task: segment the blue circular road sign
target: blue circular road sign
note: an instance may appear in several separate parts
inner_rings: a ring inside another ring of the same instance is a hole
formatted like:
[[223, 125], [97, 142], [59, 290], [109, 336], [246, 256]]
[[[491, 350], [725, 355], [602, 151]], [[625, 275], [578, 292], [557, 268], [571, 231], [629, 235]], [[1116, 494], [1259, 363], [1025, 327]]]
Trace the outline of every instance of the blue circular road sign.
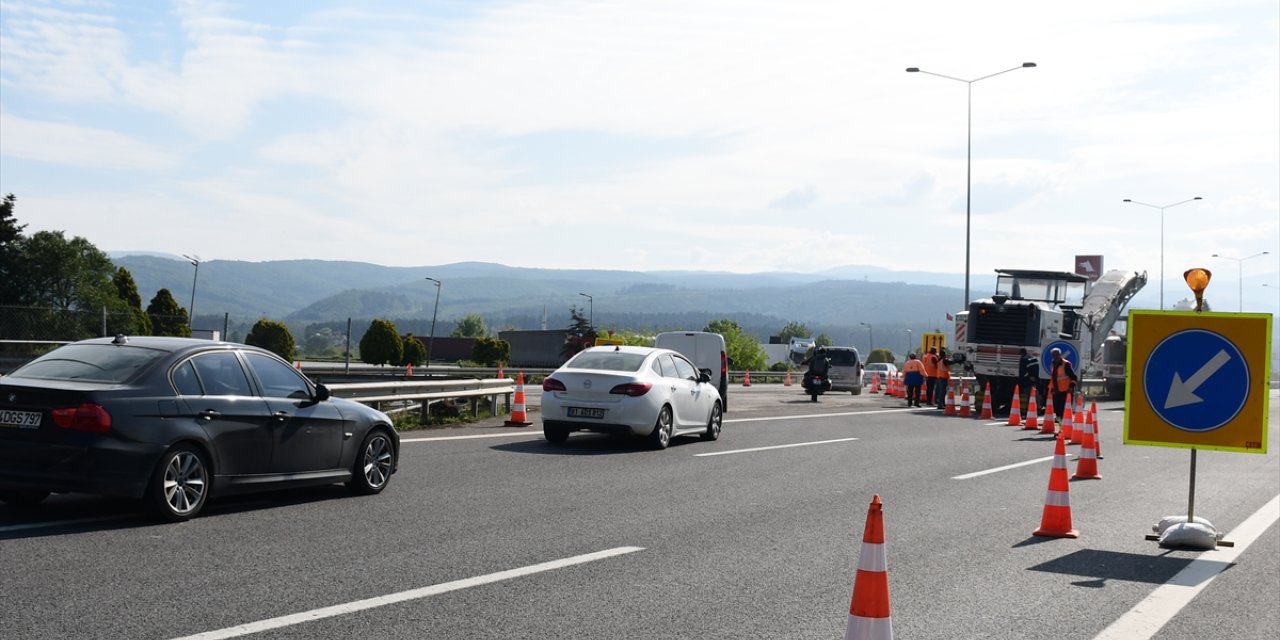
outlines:
[[1051, 353], [1052, 349], [1056, 348], [1060, 349], [1064, 358], [1070, 362], [1074, 371], [1079, 375], [1080, 369], [1080, 356], [1078, 351], [1072, 343], [1059, 340], [1050, 343], [1044, 346], [1041, 357], [1041, 367], [1042, 375], [1047, 378], [1050, 374], [1053, 366]]
[[1152, 349], [1145, 364], [1142, 383], [1146, 397], [1153, 411], [1171, 426], [1189, 432], [1208, 432], [1223, 426], [1236, 417], [1244, 406], [1249, 394], [1250, 380], [1249, 367], [1241, 351], [1228, 339], [1217, 333], [1201, 329], [1188, 329], [1171, 334]]

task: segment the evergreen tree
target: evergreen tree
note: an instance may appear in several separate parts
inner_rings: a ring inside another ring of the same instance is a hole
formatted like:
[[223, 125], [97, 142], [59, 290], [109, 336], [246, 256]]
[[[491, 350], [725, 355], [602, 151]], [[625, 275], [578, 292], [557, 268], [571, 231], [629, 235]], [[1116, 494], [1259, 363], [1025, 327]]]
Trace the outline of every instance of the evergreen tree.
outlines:
[[396, 365], [402, 361], [403, 351], [403, 344], [394, 324], [390, 320], [374, 319], [360, 341], [359, 347], [361, 362], [377, 365], [388, 364]]
[[561, 350], [561, 356], [567, 360], [594, 343], [596, 333], [589, 321], [576, 306], [571, 306], [571, 323], [566, 334], [566, 338]]
[[263, 318], [257, 321], [250, 330], [244, 342], [245, 344], [260, 347], [272, 352], [284, 359], [291, 361], [295, 359], [296, 353], [295, 341], [288, 328], [284, 323]]
[[417, 366], [424, 364], [427, 360], [427, 351], [426, 347], [420, 339], [409, 333], [402, 338], [403, 350], [402, 356], [399, 363], [402, 366], [410, 365]]
[[146, 310], [151, 322], [154, 336], [173, 336], [190, 337], [190, 331], [186, 310], [179, 305], [167, 288], [161, 288], [150, 302]]
[[504, 340], [483, 337], [476, 339], [474, 344], [471, 359], [484, 366], [496, 366], [500, 363], [508, 362], [510, 355], [510, 343]]
[[140, 296], [137, 290], [136, 284], [130, 272], [123, 267], [119, 267], [113, 277], [113, 282], [121, 310], [113, 313], [113, 317], [124, 316], [118, 320], [124, 325], [121, 329], [108, 329], [108, 335], [119, 333], [135, 335], [152, 335], [152, 327], [150, 318], [143, 309]]
[[22, 299], [22, 270], [23, 264], [21, 259], [24, 237], [22, 232], [26, 225], [19, 225], [14, 215], [16, 197], [12, 194], [7, 194], [0, 203], [0, 305], [12, 305], [23, 304], [27, 301]]

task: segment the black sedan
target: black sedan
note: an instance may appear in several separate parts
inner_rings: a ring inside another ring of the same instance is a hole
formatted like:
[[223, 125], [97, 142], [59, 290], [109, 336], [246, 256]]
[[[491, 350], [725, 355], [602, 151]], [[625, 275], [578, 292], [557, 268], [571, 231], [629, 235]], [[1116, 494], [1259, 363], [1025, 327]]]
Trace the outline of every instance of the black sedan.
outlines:
[[74, 492], [140, 498], [163, 520], [180, 521], [196, 516], [211, 497], [252, 491], [343, 482], [356, 494], [376, 494], [385, 489], [398, 463], [399, 438], [386, 414], [366, 406], [331, 396], [325, 385], [313, 383], [285, 361], [266, 350], [240, 344], [195, 339], [117, 336], [67, 344], [0, 378], [0, 500], [14, 505], [33, 506], [52, 493]]

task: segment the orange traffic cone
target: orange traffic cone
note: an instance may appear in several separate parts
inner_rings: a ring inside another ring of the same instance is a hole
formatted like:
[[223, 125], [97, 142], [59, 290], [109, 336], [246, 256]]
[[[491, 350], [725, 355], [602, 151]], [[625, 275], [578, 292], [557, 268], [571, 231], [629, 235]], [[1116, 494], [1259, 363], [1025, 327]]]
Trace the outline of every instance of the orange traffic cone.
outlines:
[[1075, 428], [1074, 425], [1074, 415], [1071, 406], [1071, 401], [1069, 396], [1065, 403], [1064, 413], [1062, 423], [1062, 433], [1069, 444], [1074, 444], [1072, 441]]
[[1071, 444], [1075, 445], [1083, 443], [1084, 431], [1084, 427], [1087, 417], [1083, 407], [1083, 394], [1078, 394], [1075, 394], [1075, 402], [1073, 416], [1076, 422], [1073, 425], [1073, 430], [1070, 436]]
[[870, 391], [871, 394], [880, 394], [879, 379], [879, 373], [873, 373], [872, 378], [872, 383]]
[[1023, 430], [1036, 430], [1039, 428], [1038, 419], [1038, 408], [1036, 400], [1036, 390], [1033, 386], [1030, 390], [1027, 414]]
[[1020, 386], [1015, 386], [1011, 402], [1011, 406], [1007, 426], [1021, 426]]
[[1040, 432], [1044, 434], [1054, 434], [1056, 431], [1055, 418], [1056, 420], [1056, 414], [1053, 403], [1053, 394], [1050, 392], [1046, 392], [1046, 406], [1043, 424]]
[[993, 419], [991, 390], [990, 390], [990, 382], [987, 382], [985, 388], [983, 400], [983, 407], [981, 411], [981, 419], [988, 420]]
[[505, 379], [504, 367], [504, 363], [499, 363], [498, 367], [497, 376], [495, 376], [499, 379]]
[[972, 414], [972, 400], [969, 393], [968, 383], [965, 383], [962, 389], [962, 396], [959, 417], [969, 418]]
[[879, 494], [873, 497], [868, 514], [853, 589], [845, 640], [892, 640], [892, 627], [882, 508]]
[[300, 361], [295, 361], [294, 366], [296, 370], [300, 371], [302, 370], [302, 366]]
[[791, 373], [790, 369], [787, 369], [786, 374], [784, 381], [784, 386], [792, 386], [792, 380]]
[[1097, 417], [1097, 406], [1096, 401], [1092, 401], [1089, 411], [1089, 418], [1094, 438], [1094, 443], [1095, 453], [1098, 459], [1103, 459], [1100, 444], [1100, 434], [1099, 423]]
[[955, 391], [953, 386], [948, 385], [948, 388], [946, 397], [944, 415], [949, 416], [957, 416], [957, 411], [955, 397]]
[[531, 425], [526, 414], [523, 373], [521, 370], [517, 375], [513, 405], [510, 418], [504, 422], [504, 426], [526, 427]]
[[1102, 479], [1097, 469], [1095, 444], [1090, 422], [1086, 414], [1082, 448], [1077, 461], [1076, 473], [1071, 477], [1075, 479]]
[[407, 363], [406, 366], [405, 378], [409, 378], [413, 377], [413, 367], [412, 363]]
[[1032, 534], [1036, 536], [1078, 538], [1079, 534], [1078, 530], [1072, 528], [1072, 524], [1069, 493], [1069, 482], [1067, 476], [1065, 435], [1059, 434], [1056, 440], [1054, 459], [1040, 526]]
[[750, 375], [750, 370], [745, 370], [744, 377], [742, 386], [747, 387], [751, 386]]

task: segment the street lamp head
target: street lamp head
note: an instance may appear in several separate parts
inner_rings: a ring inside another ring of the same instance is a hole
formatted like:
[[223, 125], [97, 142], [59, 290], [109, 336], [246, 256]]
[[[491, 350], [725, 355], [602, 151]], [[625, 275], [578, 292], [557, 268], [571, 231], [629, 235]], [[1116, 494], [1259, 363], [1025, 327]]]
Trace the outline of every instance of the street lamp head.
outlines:
[[1203, 198], [1201, 197], [1197, 196], [1192, 199], [1194, 200], [1200, 200]]
[[917, 67], [910, 67], [906, 69], [906, 72], [911, 72], [913, 73], [918, 72], [921, 70]]
[[1124, 199], [1123, 202], [1129, 203], [1134, 202], [1130, 199]]
[[1037, 66], [1038, 65], [1034, 62], [1024, 62], [1022, 65], [1023, 68], [1033, 68]]

